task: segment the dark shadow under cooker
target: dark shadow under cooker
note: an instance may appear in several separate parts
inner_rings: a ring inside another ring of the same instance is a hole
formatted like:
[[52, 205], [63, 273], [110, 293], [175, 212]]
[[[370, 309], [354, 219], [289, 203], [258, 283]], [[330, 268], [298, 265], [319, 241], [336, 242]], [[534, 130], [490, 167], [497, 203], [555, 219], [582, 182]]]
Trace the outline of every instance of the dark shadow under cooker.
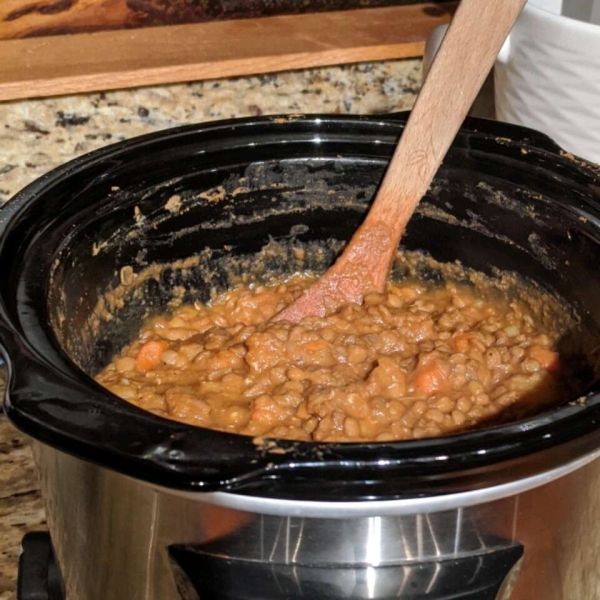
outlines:
[[[590, 369], [585, 393], [562, 406], [513, 424], [442, 438], [399, 443], [333, 444], [278, 442], [276, 451], [247, 437], [190, 427], [145, 413], [105, 391], [88, 376], [104, 366], [150, 312], [166, 310], [175, 292], [185, 301], [204, 300], [247, 272], [288, 272], [302, 265], [322, 270], [360, 222], [380, 180], [407, 115], [383, 117], [301, 116], [242, 120], [179, 128], [122, 142], [68, 163], [27, 187], [0, 211], [0, 259], [5, 274], [0, 283], [0, 339], [11, 374], [4, 408], [15, 424], [33, 437], [57, 555], [73, 600], [202, 598], [496, 598], [526, 548], [520, 581], [541, 586], [543, 560], [559, 550], [545, 539], [533, 497], [558, 495], [545, 518], [558, 531], [581, 526], [593, 516], [588, 504], [591, 483], [600, 476], [593, 460], [599, 449], [600, 398]], [[403, 240], [404, 249], [425, 251], [440, 262], [456, 262], [492, 274], [496, 268], [517, 272], [561, 297], [581, 318], [574, 336], [589, 353], [600, 338], [600, 281], [597, 264], [600, 253], [600, 178], [596, 169], [565, 154], [543, 134], [503, 124], [467, 119]], [[299, 264], [291, 246], [317, 247], [322, 248]], [[87, 553], [96, 570], [73, 565], [74, 552]], [[108, 552], [122, 554], [100, 568]], [[557, 486], [579, 492], [566, 499]], [[565, 572], [578, 568], [565, 558]], [[572, 521], [575, 504], [582, 520]], [[549, 600], [572, 596], [544, 595]]]

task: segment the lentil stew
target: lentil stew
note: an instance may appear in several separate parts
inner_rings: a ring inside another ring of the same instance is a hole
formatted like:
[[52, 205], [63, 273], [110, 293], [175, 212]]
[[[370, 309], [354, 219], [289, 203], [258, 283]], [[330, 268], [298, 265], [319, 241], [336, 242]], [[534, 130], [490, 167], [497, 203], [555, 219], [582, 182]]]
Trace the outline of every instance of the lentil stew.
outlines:
[[558, 337], [542, 325], [528, 305], [505, 296], [484, 294], [472, 287], [451, 282], [435, 285], [422, 281], [390, 282], [384, 294], [369, 294], [362, 306], [349, 304], [327, 317], [308, 317], [298, 324], [268, 320], [302, 293], [315, 279], [305, 274], [284, 282], [244, 285], [218, 295], [211, 303], [181, 306], [168, 315], [155, 316], [145, 323], [136, 339], [96, 376], [98, 382], [123, 399], [160, 416], [203, 427], [248, 435], [304, 440], [353, 442], [402, 440], [438, 436], [524, 416], [565, 399], [565, 389], [561, 381], [559, 354], [554, 350]]

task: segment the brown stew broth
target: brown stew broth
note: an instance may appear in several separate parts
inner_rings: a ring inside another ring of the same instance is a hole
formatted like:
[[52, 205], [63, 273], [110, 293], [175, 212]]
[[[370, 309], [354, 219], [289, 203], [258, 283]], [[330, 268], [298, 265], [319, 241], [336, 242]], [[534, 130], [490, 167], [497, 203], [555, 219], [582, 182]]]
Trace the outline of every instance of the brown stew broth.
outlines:
[[98, 382], [123, 399], [160, 416], [203, 427], [250, 435], [301, 440], [357, 442], [402, 440], [436, 436], [516, 418], [562, 401], [566, 393], [559, 380], [559, 356], [554, 350], [556, 335], [542, 327], [526, 305], [499, 295], [479, 294], [475, 288], [451, 283], [436, 286], [412, 281], [389, 284], [385, 293], [367, 295], [363, 305], [347, 305], [328, 317], [308, 317], [298, 324], [268, 319], [294, 300], [315, 280], [308, 276], [298, 276], [282, 284], [242, 286], [217, 296], [209, 305], [188, 305], [147, 321], [136, 338], [96, 378]]

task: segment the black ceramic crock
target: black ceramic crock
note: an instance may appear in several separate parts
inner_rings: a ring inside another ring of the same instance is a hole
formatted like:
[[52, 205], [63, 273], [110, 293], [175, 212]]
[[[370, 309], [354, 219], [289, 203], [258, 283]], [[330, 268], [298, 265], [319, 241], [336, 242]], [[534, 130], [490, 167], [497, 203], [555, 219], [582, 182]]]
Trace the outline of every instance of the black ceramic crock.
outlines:
[[[283, 498], [321, 499], [397, 498], [460, 492], [499, 484], [561, 466], [595, 450], [600, 444], [600, 396], [593, 382], [581, 399], [513, 424], [436, 439], [393, 443], [333, 444], [279, 442], [277, 454], [248, 437], [192, 427], [148, 414], [113, 396], [90, 378], [128, 340], [144, 313], [139, 302], [121, 308], [91, 336], [82, 334], [101, 294], [118, 284], [124, 266], [174, 262], [202, 251], [204, 265], [212, 269], [210, 283], [197, 272], [184, 281], [173, 268], [144, 284], [145, 309], [165, 310], [174, 285], [184, 284], [186, 300], [206, 299], [208, 286], [227, 287], [230, 275], [218, 265], [228, 253], [251, 257], [270, 241], [347, 240], [362, 218], [406, 120], [406, 114], [383, 117], [332, 116], [268, 117], [182, 127], [121, 142], [67, 163], [26, 187], [0, 210], [0, 342], [10, 371], [4, 411], [19, 428], [46, 444], [136, 478], [174, 488], [202, 491], [224, 490]], [[423, 250], [442, 262], [458, 261], [488, 273], [495, 267], [515, 271], [559, 295], [580, 314], [582, 331], [600, 340], [600, 206], [600, 177], [593, 167], [563, 154], [550, 139], [532, 130], [468, 118], [402, 241], [405, 248]], [[164, 208], [171, 196], [178, 195], [187, 212]]]

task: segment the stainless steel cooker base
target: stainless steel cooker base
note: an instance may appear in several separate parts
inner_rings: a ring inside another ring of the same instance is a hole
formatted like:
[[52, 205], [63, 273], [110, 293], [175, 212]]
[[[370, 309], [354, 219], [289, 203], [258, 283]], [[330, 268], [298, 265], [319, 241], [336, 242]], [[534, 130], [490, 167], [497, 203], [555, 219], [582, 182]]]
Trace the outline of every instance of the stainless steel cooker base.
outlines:
[[66, 600], [240, 600], [313, 599], [434, 600], [438, 598], [489, 600], [594, 600], [600, 597], [600, 574], [596, 566], [600, 549], [600, 532], [591, 525], [600, 521], [600, 460], [595, 460], [577, 470], [535, 488], [490, 502], [451, 508], [440, 499], [432, 513], [432, 498], [414, 499], [409, 505], [398, 501], [333, 504], [325, 511], [318, 501], [312, 517], [305, 503], [302, 516], [252, 511], [261, 507], [269, 512], [266, 500], [228, 494], [185, 494], [157, 488], [34, 442], [34, 454], [42, 475], [42, 491], [47, 503], [49, 526], [65, 583]]

